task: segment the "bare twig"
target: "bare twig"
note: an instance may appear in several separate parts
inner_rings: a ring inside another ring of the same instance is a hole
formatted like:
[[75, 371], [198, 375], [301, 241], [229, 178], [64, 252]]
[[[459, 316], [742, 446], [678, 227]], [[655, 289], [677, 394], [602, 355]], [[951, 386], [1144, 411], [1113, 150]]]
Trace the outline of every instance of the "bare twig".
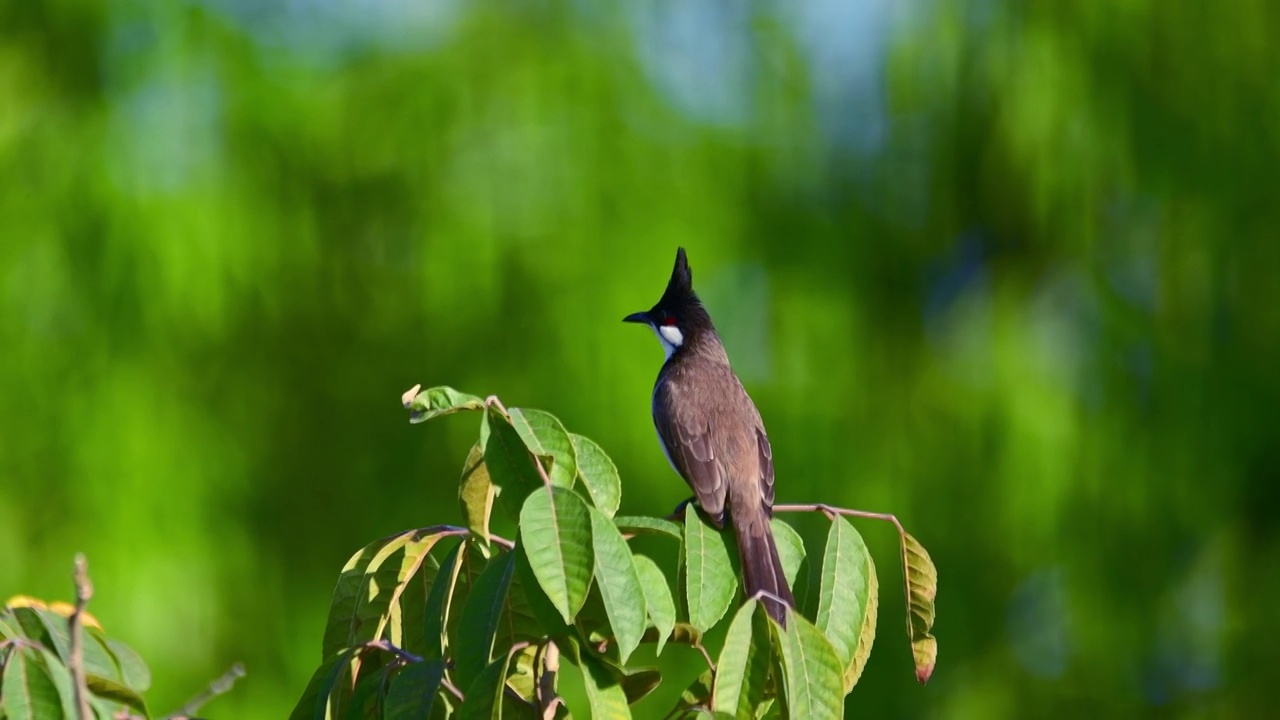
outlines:
[[93, 586], [87, 572], [87, 561], [83, 553], [78, 553], [75, 558], [74, 580], [76, 591], [76, 605], [69, 622], [71, 653], [69, 663], [73, 681], [74, 700], [80, 720], [88, 720], [92, 719], [83, 655], [83, 614], [93, 594]]
[[379, 650], [393, 654], [407, 662], [423, 662], [422, 658], [392, 644], [388, 641], [384, 639], [380, 639], [364, 643], [362, 647], [369, 649], [374, 649]]
[[508, 539], [490, 533], [489, 539], [492, 543], [496, 544], [508, 550], [514, 549], [514, 542]]
[[453, 695], [460, 701], [464, 701], [464, 696], [460, 690], [446, 677], [442, 676], [441, 681], [442, 685]]
[[772, 508], [774, 512], [822, 512], [830, 518], [834, 515], [841, 515], [871, 519], [890, 522], [896, 527], [900, 535], [905, 537], [906, 531], [894, 515], [886, 513], [877, 513], [836, 507], [821, 503], [814, 504], [790, 504], [776, 505]]
[[237, 680], [245, 676], [246, 672], [242, 663], [237, 662], [224, 673], [213, 681], [203, 690], [191, 699], [179, 710], [168, 716], [169, 720], [178, 720], [182, 718], [188, 718], [196, 713], [203, 706], [218, 696], [229, 692]]

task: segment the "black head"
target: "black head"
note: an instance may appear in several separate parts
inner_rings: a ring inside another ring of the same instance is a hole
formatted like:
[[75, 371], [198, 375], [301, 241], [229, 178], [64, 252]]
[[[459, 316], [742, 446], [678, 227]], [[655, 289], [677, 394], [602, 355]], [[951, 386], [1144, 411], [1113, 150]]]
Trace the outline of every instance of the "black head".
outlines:
[[632, 322], [648, 325], [655, 331], [667, 352], [668, 357], [685, 344], [711, 328], [710, 319], [693, 289], [691, 273], [684, 248], [680, 247], [677, 251], [674, 267], [665, 291], [661, 298], [650, 310], [631, 314], [624, 318], [624, 322]]

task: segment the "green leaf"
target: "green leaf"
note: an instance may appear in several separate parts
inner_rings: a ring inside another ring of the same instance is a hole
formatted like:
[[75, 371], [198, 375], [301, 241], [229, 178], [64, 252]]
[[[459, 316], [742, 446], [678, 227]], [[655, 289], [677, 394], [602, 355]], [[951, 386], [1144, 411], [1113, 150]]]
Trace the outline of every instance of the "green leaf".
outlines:
[[771, 529], [775, 539], [784, 573], [790, 588], [794, 588], [799, 571], [806, 555], [806, 551], [802, 538], [790, 524], [776, 517], [771, 519]]
[[661, 672], [653, 668], [644, 668], [628, 672], [624, 670], [618, 678], [624, 692], [628, 705], [632, 705], [645, 697], [660, 685], [662, 678]]
[[612, 518], [619, 508], [621, 496], [621, 481], [616, 465], [598, 444], [586, 437], [571, 433], [569, 434], [577, 459], [578, 473], [595, 506], [607, 516]]
[[519, 702], [505, 697], [505, 677], [513, 653], [509, 652], [485, 666], [464, 692], [464, 700], [458, 710], [458, 720], [487, 720], [494, 718], [524, 717]]
[[142, 659], [131, 647], [117, 640], [109, 639], [106, 643], [119, 664], [123, 681], [127, 686], [140, 693], [147, 691], [150, 687], [152, 678], [148, 667]]
[[349, 648], [326, 659], [313, 674], [290, 715], [290, 720], [326, 720], [329, 716], [330, 696], [340, 677], [350, 669], [350, 660], [357, 649]]
[[443, 678], [444, 661], [437, 659], [407, 665], [392, 677], [384, 702], [383, 720], [429, 720]]
[[497, 497], [512, 517], [517, 517], [527, 496], [544, 484], [527, 447], [518, 432], [498, 410], [490, 409], [486, 416], [487, 438], [484, 449], [485, 464], [492, 484], [496, 487]]
[[922, 684], [928, 681], [936, 664], [937, 656], [937, 641], [930, 632], [935, 619], [935, 601], [937, 590], [937, 571], [930, 557], [921, 544], [912, 536], [903, 532], [901, 545], [907, 596], [909, 604], [908, 625], [917, 679]]
[[642, 534], [666, 536], [679, 541], [683, 539], [683, 533], [680, 525], [664, 519], [641, 516], [618, 516], [613, 519], [621, 532], [628, 534]]
[[625, 690], [608, 665], [598, 658], [586, 648], [579, 647], [576, 641], [570, 640], [564, 649], [566, 656], [581, 672], [591, 709], [590, 718], [630, 718], [631, 714]]
[[517, 536], [516, 549], [512, 552], [516, 553], [516, 576], [514, 584], [518, 586], [519, 591], [535, 621], [542, 627], [544, 634], [551, 636], [563, 635], [572, 631], [570, 625], [566, 624], [561, 614], [542, 589], [539, 581], [533, 571], [526, 550], [527, 541], [522, 534]]
[[120, 703], [136, 710], [145, 716], [149, 715], [144, 699], [137, 693], [120, 682], [96, 675], [86, 675], [86, 683], [89, 690], [95, 695], [104, 699]]
[[467, 528], [480, 540], [482, 548], [487, 555], [489, 542], [489, 526], [496, 489], [490, 480], [489, 473], [484, 461], [484, 446], [478, 441], [471, 449], [465, 463], [459, 489], [459, 500]]
[[[27, 637], [38, 642], [46, 648], [54, 651], [64, 664], [69, 663], [70, 655], [70, 639], [68, 619], [45, 609], [29, 607], [18, 607], [13, 609], [15, 618]], [[87, 675], [91, 675], [118, 680], [121, 676], [115, 660], [91, 627], [85, 631], [83, 647], [83, 664]]]
[[447, 613], [465, 561], [465, 553], [468, 542], [464, 540], [447, 554], [428, 592], [423, 612], [424, 618], [423, 630], [424, 642], [423, 657], [429, 660], [443, 657], [448, 644], [445, 630], [448, 623]]
[[824, 632], [844, 667], [843, 687], [846, 694], [857, 683], [871, 650], [876, 624], [877, 588], [874, 564], [862, 538], [855, 528], [840, 515], [836, 515], [832, 521], [826, 541], [822, 566], [818, 608], [815, 617], [815, 625]]
[[593, 570], [592, 528], [587, 506], [578, 495], [564, 488], [544, 486], [535, 491], [526, 501], [520, 513], [520, 527], [530, 565], [541, 587], [566, 622], [570, 624], [585, 601], [591, 582]]
[[438, 417], [462, 411], [483, 409], [484, 400], [476, 396], [460, 392], [448, 386], [438, 386], [419, 392], [405, 405], [410, 411], [410, 422], [416, 424]]
[[683, 691], [680, 699], [673, 710], [668, 716], [695, 708], [705, 708], [711, 700], [714, 675], [709, 668], [699, 676]]
[[414, 530], [378, 540], [356, 553], [343, 568], [333, 594], [322, 647], [323, 656], [328, 657], [343, 648], [354, 646], [379, 637], [386, 626], [393, 602], [399, 598], [407, 582], [419, 568], [430, 549], [452, 529], [443, 526]]
[[577, 459], [574, 445], [560, 420], [553, 415], [544, 411], [533, 409], [511, 408], [509, 412], [512, 424], [530, 452], [539, 457], [552, 457], [553, 463], [548, 474], [553, 485], [565, 488], [571, 488], [578, 473]]
[[770, 623], [767, 614], [757, 601], [753, 599], [747, 601], [738, 611], [730, 624], [719, 658], [714, 682], [713, 711], [726, 713], [731, 716], [753, 718], [757, 707], [765, 698], [765, 690], [772, 662]]
[[38, 720], [63, 718], [64, 707], [56, 684], [49, 671], [41, 661], [40, 649], [31, 647], [21, 647], [13, 650], [5, 664], [3, 678], [0, 682], [0, 707], [9, 720]]
[[456, 659], [455, 676], [460, 686], [470, 685], [492, 660], [494, 638], [502, 615], [514, 569], [514, 555], [508, 551], [495, 558], [480, 575], [466, 601], [455, 636]]
[[645, 597], [645, 603], [650, 621], [658, 634], [656, 654], [660, 655], [674, 627], [676, 620], [676, 610], [670, 588], [663, 572], [653, 560], [647, 556], [636, 554], [633, 559]]
[[362, 672], [351, 694], [350, 700], [344, 712], [344, 719], [349, 720], [361, 720], [382, 718], [381, 708], [387, 690], [389, 675], [393, 668], [388, 664], [381, 667]]
[[646, 597], [630, 548], [608, 516], [594, 507], [589, 508], [595, 559], [594, 568], [595, 576], [618, 648], [621, 661], [624, 665], [639, 644], [647, 624]]
[[705, 523], [697, 512], [690, 508], [685, 514], [685, 557], [686, 574], [685, 581], [690, 623], [705, 633], [725, 615], [737, 592], [738, 580], [730, 560], [730, 554], [724, 532], [718, 531]]
[[803, 616], [788, 608], [786, 630], [771, 622], [775, 643], [780, 655], [785, 689], [784, 698], [784, 716], [799, 718], [841, 718], [843, 711], [843, 668], [838, 656], [825, 636]]
[[[58, 691], [62, 706], [63, 716], [69, 719], [77, 717], [77, 710], [75, 702], [74, 682], [69, 668], [52, 652], [44, 648], [39, 648], [41, 665], [47, 672]], [[95, 702], [100, 702], [90, 694], [91, 705]], [[0, 712], [0, 718], [4, 714]]]

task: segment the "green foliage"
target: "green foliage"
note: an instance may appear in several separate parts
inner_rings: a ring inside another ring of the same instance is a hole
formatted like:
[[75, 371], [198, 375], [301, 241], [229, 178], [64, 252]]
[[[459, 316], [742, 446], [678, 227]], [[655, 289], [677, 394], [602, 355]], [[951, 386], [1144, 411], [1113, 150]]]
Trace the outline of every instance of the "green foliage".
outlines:
[[[569, 713], [558, 688], [562, 658], [581, 679], [587, 706], [576, 710], [592, 717], [623, 718], [663, 681], [659, 670], [629, 665], [637, 647], [653, 643], [656, 655], [669, 643], [692, 646], [711, 659], [703, 638], [731, 615], [716, 664], [684, 691], [673, 711], [720, 717], [757, 718], [781, 708], [794, 717], [838, 717], [870, 653], [877, 605], [874, 563], [860, 535], [841, 516], [834, 517], [821, 560], [816, 621], [792, 611], [785, 630], [770, 619], [756, 598], [747, 598], [730, 614], [739, 592], [738, 561], [728, 528], [718, 531], [689, 509], [680, 524], [653, 517], [614, 516], [622, 500], [617, 468], [596, 443], [568, 431], [546, 411], [511, 408], [446, 388], [415, 390], [403, 398], [412, 420], [467, 411], [483, 412], [480, 437], [467, 456], [459, 492], [465, 527], [437, 526], [404, 532], [377, 541], [355, 553], [340, 573], [325, 627], [319, 666], [294, 708], [292, 720], [336, 718], [561, 717]], [[911, 640], [918, 649], [931, 627], [937, 573], [917, 542], [902, 534], [911, 603]], [[795, 528], [775, 517], [773, 527], [786, 577], [795, 584], [810, 555]], [[634, 553], [629, 541], [638, 536], [679, 543], [670, 575], [651, 556]], [[494, 497], [519, 520], [515, 542], [493, 535], [489, 523]], [[667, 577], [677, 577], [675, 593]]]
[[[73, 608], [62, 603], [47, 604], [27, 598], [17, 598], [0, 611], [0, 718], [7, 720], [52, 720], [77, 718], [72, 667], [72, 643], [69, 617]], [[91, 711], [97, 720], [110, 720], [117, 717], [142, 718], [150, 717], [144, 694], [151, 686], [150, 670], [136, 652], [117, 639], [108, 638], [91, 615], [81, 613], [84, 619], [81, 666], [84, 670]]]

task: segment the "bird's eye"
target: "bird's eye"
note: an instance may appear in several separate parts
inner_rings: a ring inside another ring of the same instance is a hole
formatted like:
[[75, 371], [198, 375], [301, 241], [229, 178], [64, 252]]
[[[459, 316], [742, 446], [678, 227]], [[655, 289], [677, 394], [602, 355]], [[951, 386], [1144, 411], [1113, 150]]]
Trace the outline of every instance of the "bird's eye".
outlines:
[[672, 326], [676, 325], [677, 321], [675, 317], [671, 315], [666, 315], [662, 323], [667, 326]]

